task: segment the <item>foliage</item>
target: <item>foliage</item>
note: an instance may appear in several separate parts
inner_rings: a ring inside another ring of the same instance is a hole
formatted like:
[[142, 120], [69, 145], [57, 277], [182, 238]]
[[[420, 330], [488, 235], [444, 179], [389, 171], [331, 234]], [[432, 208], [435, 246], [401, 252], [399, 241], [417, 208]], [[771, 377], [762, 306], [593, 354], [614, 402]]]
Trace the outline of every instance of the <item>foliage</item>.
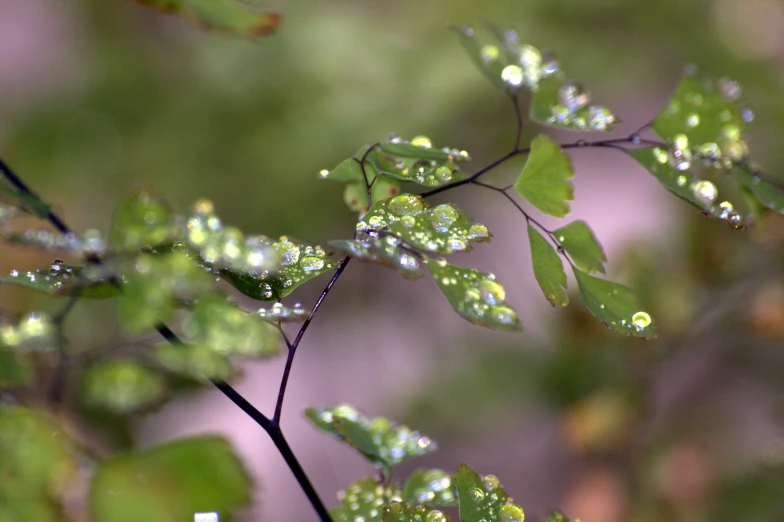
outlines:
[[[556, 57], [520, 40], [515, 31], [490, 28], [486, 40], [466, 26], [455, 29], [470, 58], [493, 85], [512, 99], [518, 127], [513, 149], [471, 175], [462, 169], [471, 156], [463, 148], [437, 147], [423, 134], [406, 141], [394, 134], [319, 173], [319, 178], [345, 184], [344, 203], [358, 215], [353, 235], [325, 242], [336, 252], [286, 236], [248, 235], [219, 218], [211, 201], [200, 198], [186, 214], [146, 190], [118, 205], [107, 237], [92, 229], [76, 235], [4, 163], [0, 223], [14, 225], [21, 216], [47, 219], [57, 231], [3, 228], [5, 242], [34, 247], [60, 255], [47, 267], [25, 273], [14, 269], [0, 284], [17, 286], [65, 303], [56, 315], [37, 309], [20, 318], [2, 318], [0, 325], [0, 386], [13, 392], [49, 388], [49, 408], [58, 412], [65, 393], [62, 374], [72, 356], [63, 325], [81, 298], [114, 299], [124, 332], [137, 336], [157, 331], [169, 342], [133, 356], [81, 357], [81, 392], [74, 410], [117, 418], [158, 408], [176, 389], [208, 379], [268, 432], [322, 520], [377, 522], [448, 522], [447, 508], [457, 508], [461, 522], [523, 522], [524, 513], [493, 475], [481, 475], [463, 463], [454, 475], [440, 469], [418, 469], [403, 483], [393, 482], [393, 467], [437, 449], [430, 437], [382, 417], [369, 419], [349, 405], [305, 410], [314, 427], [354, 449], [381, 473], [356, 481], [338, 496], [340, 503], [328, 514], [286, 442], [279, 424], [286, 386], [298, 344], [327, 294], [352, 257], [392, 268], [407, 279], [418, 280], [428, 272], [457, 314], [473, 324], [500, 331], [521, 330], [520, 318], [494, 274], [453, 264], [443, 256], [467, 252], [492, 238], [491, 232], [450, 201], [432, 206], [428, 198], [460, 186], [478, 186], [502, 195], [525, 219], [535, 277], [549, 303], [560, 308], [569, 305], [567, 262], [586, 310], [615, 333], [651, 340], [659, 329], [642, 299], [629, 287], [593, 275], [606, 272], [607, 257], [601, 244], [585, 220], [570, 221], [550, 230], [527, 210], [528, 205], [551, 218], [566, 219], [575, 196], [570, 150], [579, 148], [618, 149], [629, 155], [670, 192], [737, 230], [747, 227], [770, 211], [784, 215], [784, 191], [750, 161], [744, 133], [754, 114], [740, 102], [740, 88], [733, 80], [707, 78], [690, 67], [660, 115], [629, 137], [560, 144], [542, 133], [522, 147], [523, 130], [529, 121], [561, 130], [610, 132], [621, 121], [609, 108], [593, 103], [584, 85], [567, 77]], [[104, 521], [188, 519], [195, 512], [215, 511], [227, 520], [250, 500], [251, 479], [225, 440], [209, 437], [185, 439], [120, 455], [98, 456], [79, 446], [57, 418], [31, 407], [0, 404], [0, 520], [61, 520], [65, 486], [79, 475], [78, 458], [94, 466], [89, 489], [89, 509], [94, 519]], [[183, 16], [206, 28], [243, 36], [262, 36], [278, 26], [279, 17], [233, 0], [140, 0], [142, 4]], [[234, 377], [236, 357], [272, 358], [286, 345], [287, 360], [273, 416], [264, 416], [225, 381]], [[580, 440], [597, 441], [597, 434], [626, 422], [625, 398], [598, 394], [582, 406], [593, 418], [611, 418]], [[327, 273], [332, 276], [312, 310], [280, 303], [300, 287]], [[483, 176], [513, 158], [525, 156], [525, 164], [515, 182], [505, 188], [485, 183]], [[256, 312], [244, 309], [237, 292], [249, 299], [273, 304]], [[302, 323], [293, 341], [283, 330], [283, 322]], [[43, 361], [54, 369], [49, 383], [36, 368]], [[726, 195], [719, 198], [718, 177], [729, 181]], [[567, 520], [557, 511], [548, 520], [558, 522]], [[650, 129], [659, 140], [640, 137]], [[167, 325], [178, 324], [179, 336]], [[742, 217], [743, 206], [753, 217]]]

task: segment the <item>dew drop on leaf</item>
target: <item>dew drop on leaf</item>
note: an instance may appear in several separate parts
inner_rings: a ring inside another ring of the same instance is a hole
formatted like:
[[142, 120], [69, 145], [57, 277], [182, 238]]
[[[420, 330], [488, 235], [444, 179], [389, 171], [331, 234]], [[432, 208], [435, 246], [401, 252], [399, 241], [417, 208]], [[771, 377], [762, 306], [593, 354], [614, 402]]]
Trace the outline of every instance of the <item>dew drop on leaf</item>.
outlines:
[[583, 86], [579, 83], [570, 81], [563, 84], [560, 88], [558, 92], [560, 102], [571, 112], [573, 112], [587, 105], [590, 100], [590, 96]]
[[508, 65], [502, 70], [501, 75], [502, 80], [507, 84], [512, 87], [518, 87], [523, 84], [524, 76], [523, 70], [519, 66], [515, 65]]
[[705, 205], [712, 205], [716, 200], [718, 195], [718, 191], [716, 187], [712, 182], [705, 180], [701, 180], [693, 185], [692, 189], [696, 199]]
[[643, 311], [639, 311], [633, 315], [632, 320], [635, 327], [640, 330], [648, 327], [651, 323], [651, 318], [649, 314]]

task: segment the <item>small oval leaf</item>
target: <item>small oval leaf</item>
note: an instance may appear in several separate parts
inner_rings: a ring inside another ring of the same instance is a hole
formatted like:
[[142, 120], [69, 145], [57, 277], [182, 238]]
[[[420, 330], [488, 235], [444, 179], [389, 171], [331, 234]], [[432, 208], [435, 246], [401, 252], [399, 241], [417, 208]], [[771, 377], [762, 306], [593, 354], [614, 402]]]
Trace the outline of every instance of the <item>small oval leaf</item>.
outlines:
[[545, 296], [553, 306], [566, 306], [570, 302], [566, 291], [567, 281], [561, 258], [549, 242], [529, 224], [528, 230], [534, 274]]
[[590, 228], [584, 221], [574, 221], [561, 228], [554, 230], [553, 234], [561, 246], [568, 254], [573, 262], [581, 269], [589, 273], [598, 272], [604, 273], [607, 259], [601, 244], [599, 242]]
[[159, 373], [147, 367], [132, 361], [108, 361], [92, 365], [84, 374], [82, 384], [82, 396], [86, 405], [119, 414], [124, 414], [147, 409], [159, 403], [164, 397], [166, 393], [165, 381]]

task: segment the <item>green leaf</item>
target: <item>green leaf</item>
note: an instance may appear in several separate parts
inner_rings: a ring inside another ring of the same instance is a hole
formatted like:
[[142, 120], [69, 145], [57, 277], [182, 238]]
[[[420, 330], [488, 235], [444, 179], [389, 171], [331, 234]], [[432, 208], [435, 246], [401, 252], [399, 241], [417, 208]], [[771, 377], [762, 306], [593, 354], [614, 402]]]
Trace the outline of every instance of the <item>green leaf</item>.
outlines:
[[384, 508], [382, 518], [383, 522], [448, 522], [452, 519], [443, 512], [437, 509], [423, 505], [414, 505], [406, 503], [394, 502]]
[[171, 211], [167, 204], [162, 200], [143, 190], [127, 200], [118, 207], [115, 212], [110, 233], [110, 243], [115, 250], [138, 250], [144, 248], [150, 248], [174, 240], [177, 232], [172, 219]]
[[395, 269], [407, 279], [419, 279], [424, 275], [419, 258], [403, 246], [400, 239], [394, 236], [383, 236], [379, 237], [358, 233], [355, 240], [338, 240], [330, 241], [329, 246], [340, 252], [350, 255], [358, 260], [377, 263]]
[[273, 13], [264, 13], [256, 10], [245, 3], [235, 0], [136, 0], [141, 3], [158, 9], [164, 12], [182, 15], [196, 25], [203, 28], [240, 36], [257, 37], [268, 35], [276, 29], [280, 22], [280, 15]]
[[28, 385], [32, 379], [32, 369], [27, 360], [15, 354], [0, 349], [0, 387], [18, 387]]
[[[0, 186], [0, 194], [5, 194], [11, 198], [17, 200], [32, 211], [38, 218], [47, 219], [52, 209], [50, 206], [35, 196], [13, 189]], [[12, 216], [16, 214], [6, 208], [5, 212], [11, 212]]]
[[195, 264], [194, 260], [181, 253], [175, 252], [167, 254], [140, 254], [131, 268], [125, 275], [125, 283], [122, 287], [122, 293], [118, 301], [118, 309], [124, 328], [131, 333], [140, 333], [153, 327], [158, 324], [172, 320], [179, 299], [191, 299], [212, 290], [212, 279], [206, 272]]
[[348, 183], [344, 189], [344, 202], [352, 212], [365, 213], [368, 209], [367, 187], [364, 182]]
[[0, 348], [8, 348], [17, 353], [38, 352], [48, 352], [57, 346], [57, 328], [49, 315], [39, 311], [32, 311], [14, 324], [8, 322], [0, 318]]
[[471, 160], [467, 151], [447, 148], [441, 149], [432, 148], [429, 138], [422, 136], [415, 137], [411, 142], [404, 142], [399, 138], [395, 136], [389, 139], [396, 141], [389, 141], [382, 143], [378, 149], [372, 151], [367, 157], [367, 161], [377, 173], [403, 181], [413, 182], [426, 187], [438, 187], [467, 177], [457, 166], [458, 162]]
[[[349, 183], [344, 190], [344, 201], [350, 210], [363, 214], [368, 211], [368, 207], [367, 188], [363, 181], [355, 183]], [[371, 197], [374, 203], [384, 200], [397, 195], [401, 193], [401, 187], [399, 182], [385, 175], [378, 175], [371, 188]], [[368, 169], [374, 172], [372, 166], [368, 165]]]
[[341, 405], [333, 408], [309, 408], [305, 410], [306, 417], [319, 429], [356, 450], [388, 476], [391, 467], [413, 457], [424, 455], [437, 449], [437, 445], [427, 437], [402, 425], [397, 425], [382, 417], [370, 419], [361, 414], [350, 405]]
[[319, 246], [310, 246], [305, 243], [282, 235], [278, 240], [270, 243], [279, 257], [279, 269], [275, 271], [266, 271], [258, 273], [241, 273], [231, 269], [220, 269], [218, 272], [221, 277], [245, 295], [254, 299], [264, 301], [277, 301], [288, 295], [301, 285], [322, 274], [333, 270], [337, 267], [334, 262], [328, 259], [328, 253]]
[[649, 314], [643, 310], [636, 296], [631, 289], [625, 286], [592, 276], [573, 266], [573, 271], [576, 278], [582, 299], [589, 311], [599, 319], [609, 328], [616, 333], [649, 339], [656, 338], [656, 328]]
[[718, 190], [714, 184], [707, 180], [700, 180], [687, 170], [680, 170], [672, 165], [668, 152], [659, 147], [639, 149], [627, 149], [626, 152], [635, 159], [668, 190], [682, 199], [701, 209], [706, 214], [726, 221], [732, 226], [738, 226], [742, 221], [741, 215], [734, 211], [734, 207], [728, 200], [718, 204]]
[[380, 485], [374, 478], [365, 478], [355, 482], [344, 491], [337, 494], [343, 503], [329, 511], [334, 522], [355, 522], [359, 516], [366, 522], [381, 522], [382, 518], [383, 508], [390, 503], [400, 501], [400, 490], [395, 484]]
[[87, 406], [112, 412], [118, 414], [123, 414], [146, 410], [160, 403], [166, 395], [166, 388], [164, 379], [159, 373], [147, 367], [133, 361], [106, 361], [89, 366], [82, 379], [82, 399]]
[[25, 491], [29, 494], [41, 494], [52, 493], [64, 486], [72, 477], [77, 465], [75, 447], [61, 428], [47, 416], [39, 412], [23, 407], [0, 405], [0, 463], [2, 461], [0, 485], [7, 483], [17, 483], [24, 486]]
[[604, 273], [607, 260], [606, 256], [601, 245], [588, 225], [583, 221], [575, 221], [553, 231], [553, 234], [560, 245], [568, 254], [576, 266], [589, 273], [598, 272]]
[[529, 224], [528, 230], [534, 274], [545, 296], [553, 306], [566, 306], [569, 302], [568, 296], [565, 290], [567, 282], [561, 258], [549, 242]]
[[493, 85], [500, 89], [506, 89], [510, 86], [502, 79], [502, 72], [504, 68], [510, 64], [501, 53], [501, 49], [496, 45], [481, 42], [476, 35], [473, 29], [466, 26], [460, 27], [452, 27], [455, 31], [461, 43], [469, 56], [475, 64], [478, 69], [488, 78]]
[[388, 200], [377, 202], [357, 224], [357, 230], [361, 232], [380, 231], [398, 236], [408, 245], [421, 250], [445, 255], [461, 251], [471, 251], [472, 243], [489, 241], [492, 236], [484, 225], [476, 224], [456, 205], [449, 203], [430, 208], [421, 196], [409, 194], [402, 194]]
[[730, 176], [738, 182], [744, 188], [751, 192], [763, 206], [780, 214], [784, 214], [784, 188], [767, 181], [759, 174], [755, 172], [749, 165], [745, 164], [733, 167], [730, 171]]
[[738, 147], [745, 127], [744, 115], [745, 109], [740, 106], [740, 88], [736, 83], [727, 79], [715, 80], [699, 74], [694, 66], [690, 66], [666, 106], [653, 122], [652, 129], [664, 140], [671, 143], [675, 142], [678, 135], [684, 135], [696, 153], [710, 144], [718, 145], [721, 155], [735, 155], [731, 149]]
[[532, 121], [545, 125], [573, 131], [591, 131], [610, 132], [620, 121], [615, 114], [606, 107], [590, 104], [590, 96], [585, 88], [577, 82], [567, 81], [565, 76], [561, 71], [542, 79], [538, 84], [538, 88], [533, 94], [530, 106], [530, 117]]
[[13, 269], [8, 277], [0, 277], [0, 284], [12, 284], [20, 286], [54, 297], [78, 296], [79, 297], [101, 299], [115, 297], [121, 293], [117, 285], [109, 281], [105, 270], [99, 265], [79, 266], [66, 265], [59, 259], [54, 261], [50, 268], [23, 273]]
[[569, 180], [575, 175], [569, 157], [561, 150], [560, 146], [544, 135], [539, 135], [532, 141], [530, 154], [522, 172], [514, 185], [516, 191], [542, 212], [557, 217], [563, 217], [570, 212], [570, 208], [567, 202], [574, 199], [574, 187]]
[[179, 374], [198, 379], [206, 378], [227, 380], [235, 373], [231, 363], [225, 355], [211, 348], [199, 345], [182, 345], [164, 344], [155, 347], [153, 354], [158, 363], [168, 370]]
[[580, 519], [572, 519], [565, 516], [559, 511], [554, 511], [547, 517], [547, 522], [580, 522]]
[[456, 312], [471, 323], [488, 328], [507, 331], [514, 331], [522, 328], [516, 311], [505, 302], [505, 290], [495, 279], [494, 275], [478, 271], [474, 269], [464, 268], [449, 264], [444, 259], [425, 259], [425, 265], [439, 287]]
[[252, 480], [225, 439], [214, 437], [194, 437], [165, 444], [146, 451], [132, 453], [102, 462], [92, 480], [89, 496], [90, 518], [104, 522], [166, 522], [178, 520], [192, 520], [195, 512], [218, 512], [222, 521], [228, 521], [236, 509], [251, 502]]
[[361, 168], [360, 161], [356, 158], [352, 157], [343, 161], [331, 170], [321, 170], [319, 177], [323, 179], [340, 182], [345, 182], [358, 181], [364, 184], [363, 177], [363, 173]]
[[397, 137], [393, 137], [390, 141], [381, 142], [378, 149], [392, 156], [431, 161], [446, 161], [454, 158], [453, 154], [448, 150], [433, 148], [430, 139], [425, 136], [417, 136], [409, 142], [405, 141]]
[[420, 504], [432, 506], [441, 506], [446, 507], [453, 506], [457, 506], [457, 494], [454, 482], [450, 474], [440, 469], [420, 469], [410, 475], [405, 485], [402, 497], [403, 501], [414, 504]]
[[481, 477], [466, 464], [460, 464], [456, 478], [456, 485], [459, 502], [459, 512], [461, 522], [499, 521], [508, 522], [523, 522], [524, 514], [521, 507], [511, 502], [511, 498], [500, 485], [498, 478], [492, 475]]
[[223, 355], [239, 355], [259, 357], [267, 357], [277, 355], [280, 349], [280, 334], [277, 328], [257, 315], [248, 313], [239, 308], [222, 296], [210, 294], [199, 299], [194, 306], [190, 315], [183, 325], [183, 333], [193, 343]]
[[0, 480], [0, 519], [4, 522], [62, 522], [66, 520], [59, 505], [43, 491], [32, 488], [27, 485], [16, 480]]

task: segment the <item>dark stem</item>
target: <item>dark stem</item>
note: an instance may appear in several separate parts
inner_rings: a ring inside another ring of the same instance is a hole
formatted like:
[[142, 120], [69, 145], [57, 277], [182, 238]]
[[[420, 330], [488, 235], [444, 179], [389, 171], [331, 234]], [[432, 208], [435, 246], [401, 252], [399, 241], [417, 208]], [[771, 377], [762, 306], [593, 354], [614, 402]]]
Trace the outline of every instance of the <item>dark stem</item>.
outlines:
[[519, 95], [520, 94], [516, 93], [511, 95], [514, 107], [517, 124], [517, 131], [515, 140], [514, 145], [514, 150], [519, 149], [520, 143], [522, 136], [522, 132], [525, 122], [522, 117], [519, 100]]
[[63, 308], [53, 319], [54, 326], [56, 331], [57, 339], [58, 357], [47, 398], [52, 409], [56, 409], [61, 403], [65, 394], [66, 384], [67, 370], [70, 363], [70, 358], [65, 351], [65, 337], [62, 332], [63, 323], [78, 301], [79, 297], [70, 297]]
[[[8, 181], [18, 190], [23, 193], [41, 201], [41, 198], [28, 187], [11, 169], [0, 157], [0, 169]], [[60, 232], [64, 234], [70, 233], [69, 227], [56, 215], [51, 211], [49, 211], [46, 217], [53, 226]]]
[[277, 425], [280, 421], [287, 385], [292, 367], [297, 348], [299, 344], [317, 311], [337, 280], [341, 275], [352, 257], [348, 256], [340, 260], [337, 270], [322, 292], [320, 296], [312, 308], [310, 316], [305, 320], [294, 339], [291, 343], [287, 343], [288, 347], [287, 357], [280, 385], [273, 418], [271, 421]]

